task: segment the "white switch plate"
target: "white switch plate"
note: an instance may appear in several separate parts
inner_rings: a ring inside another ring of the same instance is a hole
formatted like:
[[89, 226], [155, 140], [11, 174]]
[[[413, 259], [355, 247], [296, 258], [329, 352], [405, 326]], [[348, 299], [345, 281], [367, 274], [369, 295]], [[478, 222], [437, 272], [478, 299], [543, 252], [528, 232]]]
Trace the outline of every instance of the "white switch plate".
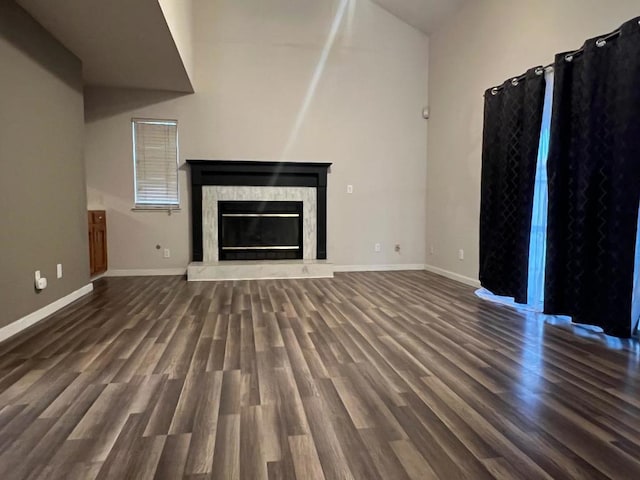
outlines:
[[63, 277], [63, 273], [62, 264], [57, 264], [57, 278], [59, 279]]
[[376, 243], [374, 247], [375, 252], [381, 252], [381, 245], [380, 243]]
[[352, 194], [353, 192], [353, 185], [347, 185], [347, 192], [348, 194]]
[[464, 250], [462, 249], [460, 249], [458, 255], [459, 260], [464, 260]]
[[164, 258], [170, 258], [171, 254], [170, 256], [170, 250], [169, 248], [165, 248], [163, 254]]

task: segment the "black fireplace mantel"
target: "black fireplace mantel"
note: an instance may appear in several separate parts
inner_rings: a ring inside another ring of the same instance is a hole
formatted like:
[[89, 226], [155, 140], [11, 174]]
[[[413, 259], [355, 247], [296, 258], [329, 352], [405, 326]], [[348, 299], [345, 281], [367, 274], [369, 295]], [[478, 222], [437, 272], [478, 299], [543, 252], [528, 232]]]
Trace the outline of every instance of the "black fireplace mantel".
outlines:
[[202, 196], [202, 186], [267, 186], [290, 187], [315, 187], [317, 194], [317, 259], [327, 259], [326, 241], [327, 209], [327, 174], [332, 163], [289, 162], [202, 160], [186, 160], [190, 167], [193, 261], [203, 261]]

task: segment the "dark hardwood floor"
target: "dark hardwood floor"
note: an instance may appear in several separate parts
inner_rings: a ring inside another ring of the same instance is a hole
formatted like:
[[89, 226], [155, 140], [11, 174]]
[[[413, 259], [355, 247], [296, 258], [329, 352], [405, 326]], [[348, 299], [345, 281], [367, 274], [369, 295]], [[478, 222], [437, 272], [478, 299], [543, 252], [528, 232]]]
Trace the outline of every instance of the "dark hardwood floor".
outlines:
[[341, 273], [335, 279], [204, 283], [189, 283], [178, 277], [100, 279], [93, 293], [34, 329], [0, 345], [0, 479], [147, 479], [412, 479], [640, 479], [640, 348], [637, 341], [612, 341], [577, 328], [546, 325], [534, 317], [476, 299], [473, 289], [425, 272]]

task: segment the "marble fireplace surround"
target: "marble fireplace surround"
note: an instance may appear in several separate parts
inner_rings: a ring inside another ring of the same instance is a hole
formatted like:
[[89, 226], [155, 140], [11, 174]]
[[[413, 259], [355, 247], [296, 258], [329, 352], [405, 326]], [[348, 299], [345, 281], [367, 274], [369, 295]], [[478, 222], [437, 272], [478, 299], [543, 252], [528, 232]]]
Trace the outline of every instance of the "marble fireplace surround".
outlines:
[[218, 262], [217, 227], [217, 200], [252, 200], [257, 201], [290, 200], [303, 202], [303, 254], [304, 262], [327, 259], [326, 240], [326, 213], [327, 175], [331, 163], [285, 162], [207, 160], [186, 160], [190, 167], [191, 187], [191, 206], [193, 262], [202, 265], [222, 265], [228, 262]]
[[317, 218], [316, 187], [285, 187], [227, 186], [202, 186], [203, 238], [203, 261], [207, 263], [219, 261], [218, 236], [218, 201], [303, 201], [303, 260], [310, 260], [317, 259]]

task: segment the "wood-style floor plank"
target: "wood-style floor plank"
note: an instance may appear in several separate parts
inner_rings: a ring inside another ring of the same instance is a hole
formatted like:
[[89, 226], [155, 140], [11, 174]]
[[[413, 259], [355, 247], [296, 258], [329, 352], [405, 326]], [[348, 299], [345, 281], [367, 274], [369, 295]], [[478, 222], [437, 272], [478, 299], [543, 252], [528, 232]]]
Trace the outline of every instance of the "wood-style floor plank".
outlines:
[[0, 344], [0, 479], [199, 479], [277, 480], [582, 479], [640, 479], [640, 342], [612, 339], [577, 326], [544, 324], [544, 319], [480, 300], [469, 287], [426, 272], [369, 272], [337, 275], [335, 279], [188, 283], [179, 277], [105, 278], [96, 282], [94, 292], [28, 331]]

